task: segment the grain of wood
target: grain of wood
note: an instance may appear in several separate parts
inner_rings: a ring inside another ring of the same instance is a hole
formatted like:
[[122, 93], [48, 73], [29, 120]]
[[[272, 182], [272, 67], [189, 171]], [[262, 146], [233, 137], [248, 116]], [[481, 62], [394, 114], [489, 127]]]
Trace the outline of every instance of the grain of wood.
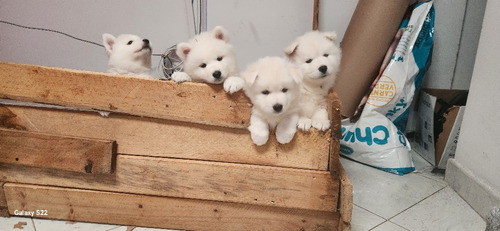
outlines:
[[176, 121], [146, 118], [132, 116], [112, 114], [108, 117], [103, 117], [96, 113], [66, 111], [9, 106], [0, 111], [0, 119], [4, 114], [6, 119], [0, 122], [0, 126], [16, 127], [31, 131], [36, 131], [58, 135], [87, 137], [89, 138], [115, 140], [117, 144], [117, 152], [127, 154], [164, 157], [205, 160], [224, 162], [241, 163], [320, 170], [327, 170], [328, 165], [330, 138], [330, 131], [322, 132], [315, 130], [308, 132], [298, 132], [291, 143], [281, 146], [272, 135], [267, 145], [260, 147], [254, 145], [247, 130], [234, 128], [220, 127]]
[[43, 168], [47, 168], [84, 173], [112, 173], [112, 160], [114, 152], [114, 142], [109, 140], [100, 140], [47, 134], [36, 132], [23, 131], [0, 128], [0, 163], [31, 166]]
[[[195, 83], [177, 83], [100, 73], [0, 62], [0, 97], [89, 109], [96, 109], [117, 112], [106, 118], [93, 113], [17, 107], [0, 107], [0, 127], [48, 133], [59, 136], [81, 136], [93, 139], [117, 140], [119, 152], [133, 155], [118, 154], [115, 174], [85, 174], [67, 171], [62, 174], [58, 170], [0, 163], [0, 179], [4, 181], [39, 185], [34, 186], [6, 183], [12, 190], [8, 202], [16, 206], [45, 205], [62, 212], [64, 219], [137, 225], [143, 221], [149, 224], [179, 224], [180, 229], [195, 220], [197, 230], [209, 229], [254, 230], [256, 224], [269, 230], [284, 229], [328, 230], [349, 227], [352, 208], [352, 187], [339, 163], [340, 115], [340, 101], [335, 93], [330, 93], [331, 107], [328, 112], [332, 119], [332, 129], [326, 132], [298, 132], [290, 144], [280, 146], [272, 135], [267, 145], [259, 147], [254, 146], [246, 129], [251, 106], [242, 92], [232, 95], [226, 94], [220, 85], [210, 85]], [[115, 217], [104, 216], [103, 211], [119, 215]], [[176, 208], [180, 208], [179, 213], [167, 214]], [[139, 214], [141, 219], [132, 219]], [[22, 196], [35, 195], [27, 199]], [[162, 214], [148, 218], [152, 214]]]
[[135, 156], [117, 155], [116, 170], [114, 174], [85, 174], [68, 172], [61, 174], [55, 170], [0, 164], [0, 176], [7, 182], [13, 182], [87, 189], [173, 197], [230, 202], [265, 206], [304, 209], [323, 211], [337, 211], [337, 207], [339, 191], [339, 181], [334, 181], [328, 171], [319, 171], [225, 163]]
[[0, 217], [9, 217], [9, 213], [7, 205], [7, 203], [5, 195], [4, 188], [3, 187], [5, 182], [0, 181]]
[[341, 221], [343, 222], [344, 226], [350, 230], [350, 223], [352, 218], [353, 200], [353, 187], [342, 165], [340, 165], [339, 174], [340, 172], [340, 192], [339, 197], [340, 195], [339, 206], [339, 212], [341, 216]]
[[340, 156], [340, 140], [342, 133], [341, 123], [342, 119], [340, 113], [341, 103], [338, 97], [334, 91], [329, 94], [329, 101], [331, 104], [330, 110], [331, 112], [331, 140], [329, 154], [329, 169], [332, 173], [332, 176], [338, 176], [340, 173], [335, 171], [339, 170], [341, 165], [339, 160]]
[[338, 226], [338, 213], [288, 209], [230, 203], [162, 197], [157, 197], [74, 189], [16, 184], [9, 183], [5, 186], [11, 214], [14, 209], [33, 211], [40, 208], [48, 210], [48, 215], [39, 217], [68, 220], [72, 220], [140, 226], [189, 230], [332, 230]]
[[31, 102], [45, 103], [85, 109], [95, 109], [155, 118], [172, 119], [189, 122], [240, 128], [248, 126], [251, 108], [249, 100], [242, 91], [230, 95], [223, 91], [222, 85], [211, 85], [200, 83], [183, 83], [179, 84], [172, 81], [164, 81], [152, 79], [76, 70], [30, 65], [0, 62], [0, 98], [6, 98]]

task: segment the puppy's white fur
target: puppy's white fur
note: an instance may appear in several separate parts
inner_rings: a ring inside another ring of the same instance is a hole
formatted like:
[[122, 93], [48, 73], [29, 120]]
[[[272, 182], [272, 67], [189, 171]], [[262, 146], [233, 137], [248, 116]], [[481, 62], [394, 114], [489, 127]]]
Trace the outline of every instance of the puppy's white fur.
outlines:
[[308, 130], [312, 127], [323, 131], [330, 128], [330, 122], [327, 111], [327, 95], [334, 84], [339, 67], [341, 58], [341, 49], [335, 44], [337, 37], [336, 32], [323, 32], [314, 31], [303, 34], [285, 48], [285, 52], [290, 61], [301, 69], [303, 76], [303, 83], [299, 103], [301, 110], [298, 125], [299, 129], [304, 130]]
[[220, 84], [224, 83], [224, 88], [227, 92], [232, 93], [240, 90], [243, 86], [244, 82], [238, 75], [238, 69], [233, 47], [229, 42], [228, 33], [223, 27], [217, 26], [211, 31], [205, 32], [198, 35], [193, 38], [186, 43], [180, 43], [177, 45], [176, 54], [180, 57], [183, 62], [183, 72], [175, 72], [172, 76], [172, 80], [179, 82], [189, 81], [210, 83], [213, 84]]
[[102, 35], [104, 45], [108, 59], [108, 72], [117, 74], [141, 76], [146, 77], [151, 77], [151, 57], [152, 51], [149, 40], [143, 39], [136, 35], [126, 34], [122, 34], [115, 38], [113, 35], [106, 33]]
[[242, 74], [245, 84], [244, 90], [247, 96], [250, 98], [253, 105], [249, 128], [253, 142], [257, 145], [263, 145], [268, 141], [270, 129], [275, 129], [276, 137], [279, 143], [285, 144], [290, 142], [293, 138], [297, 129], [297, 122], [299, 118], [297, 100], [300, 94], [301, 82], [301, 72], [285, 59], [277, 57], [265, 57], [250, 65]]

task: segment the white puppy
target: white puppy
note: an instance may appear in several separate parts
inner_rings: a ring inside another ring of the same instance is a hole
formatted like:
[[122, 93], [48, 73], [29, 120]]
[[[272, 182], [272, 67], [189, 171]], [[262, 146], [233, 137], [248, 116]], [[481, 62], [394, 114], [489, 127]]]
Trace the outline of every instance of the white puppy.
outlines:
[[183, 82], [187, 81], [202, 82], [214, 84], [220, 84], [224, 83], [224, 88], [226, 92], [232, 93], [240, 90], [243, 86], [244, 82], [238, 75], [238, 69], [233, 47], [229, 42], [228, 34], [226, 30], [220, 26], [216, 26], [212, 31], [205, 32], [198, 35], [193, 38], [186, 43], [178, 43], [176, 50], [176, 54], [180, 57], [183, 62], [183, 72], [173, 72], [172, 79], [176, 82]]
[[270, 129], [275, 129], [276, 137], [279, 143], [283, 144], [288, 143], [292, 140], [297, 129], [297, 122], [299, 118], [297, 100], [300, 94], [301, 82], [301, 72], [285, 59], [276, 57], [265, 57], [250, 65], [242, 74], [245, 84], [244, 90], [247, 96], [251, 99], [253, 105], [249, 128], [253, 142], [257, 145], [264, 145], [268, 139]]
[[299, 37], [287, 47], [285, 48], [285, 52], [290, 61], [301, 69], [303, 76], [303, 84], [299, 103], [301, 110], [298, 125], [299, 129], [304, 130], [309, 130], [312, 126], [317, 129], [323, 131], [330, 128], [330, 122], [327, 111], [327, 95], [334, 84], [339, 67], [341, 58], [341, 50], [335, 43], [337, 36], [335, 32], [325, 32], [311, 31]]
[[108, 57], [108, 72], [117, 74], [141, 76], [146, 77], [151, 77], [151, 58], [152, 50], [148, 39], [143, 39], [135, 35], [125, 34], [121, 35], [116, 38], [110, 34], [106, 33], [102, 35], [103, 39], [103, 44], [106, 50]]

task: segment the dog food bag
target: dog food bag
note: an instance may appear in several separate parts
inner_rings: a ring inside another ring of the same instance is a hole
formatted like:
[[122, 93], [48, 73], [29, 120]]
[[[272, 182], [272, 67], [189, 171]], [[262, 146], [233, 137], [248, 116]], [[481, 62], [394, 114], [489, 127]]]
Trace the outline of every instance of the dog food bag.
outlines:
[[432, 1], [419, 3], [414, 7], [409, 20], [403, 20], [400, 31], [396, 37], [394, 51], [390, 61], [377, 78], [377, 81], [367, 99], [366, 104], [362, 110], [358, 120], [346, 119], [342, 121], [342, 134], [340, 146], [341, 155], [354, 160], [380, 169], [401, 175], [414, 171], [415, 169], [410, 152], [411, 147], [404, 133], [412, 100], [416, 91], [420, 86], [425, 73], [430, 65], [433, 41], [434, 25], [434, 9]]

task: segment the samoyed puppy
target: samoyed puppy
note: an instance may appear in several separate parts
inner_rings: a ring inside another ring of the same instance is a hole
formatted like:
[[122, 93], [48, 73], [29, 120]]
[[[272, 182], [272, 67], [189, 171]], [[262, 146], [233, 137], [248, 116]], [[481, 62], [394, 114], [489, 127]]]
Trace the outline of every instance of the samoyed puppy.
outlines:
[[211, 31], [204, 32], [196, 36], [187, 42], [177, 44], [176, 53], [183, 62], [183, 72], [174, 72], [171, 79], [176, 82], [184, 82], [186, 81], [201, 82], [213, 84], [223, 84], [225, 91], [229, 93], [233, 93], [243, 88], [244, 82], [238, 75], [239, 72], [233, 47], [229, 42], [228, 32], [222, 26], [217, 26]]
[[334, 84], [339, 67], [341, 58], [341, 49], [336, 44], [337, 36], [335, 32], [327, 32], [311, 31], [299, 37], [285, 48], [285, 53], [290, 61], [296, 65], [302, 72], [303, 76], [303, 82], [299, 101], [300, 113], [298, 128], [302, 130], [309, 130], [311, 126], [319, 130], [324, 131], [330, 128], [330, 120], [328, 119], [327, 106], [328, 94]]
[[260, 59], [248, 67], [242, 74], [245, 84], [244, 89], [245, 93], [250, 99], [253, 105], [249, 128], [253, 142], [258, 146], [263, 145], [267, 142], [270, 130], [275, 130], [276, 137], [278, 142], [283, 144], [288, 143], [292, 140], [297, 130], [297, 124], [299, 117], [298, 99], [301, 89], [301, 83], [302, 79], [300, 70], [283, 58], [275, 57], [266, 57]]
[[102, 35], [104, 45], [108, 58], [108, 72], [118, 74], [139, 76], [146, 77], [151, 77], [151, 60], [152, 50], [151, 45], [148, 39], [143, 39], [136, 35], [126, 34], [122, 34], [115, 38], [113, 35], [106, 33]]

